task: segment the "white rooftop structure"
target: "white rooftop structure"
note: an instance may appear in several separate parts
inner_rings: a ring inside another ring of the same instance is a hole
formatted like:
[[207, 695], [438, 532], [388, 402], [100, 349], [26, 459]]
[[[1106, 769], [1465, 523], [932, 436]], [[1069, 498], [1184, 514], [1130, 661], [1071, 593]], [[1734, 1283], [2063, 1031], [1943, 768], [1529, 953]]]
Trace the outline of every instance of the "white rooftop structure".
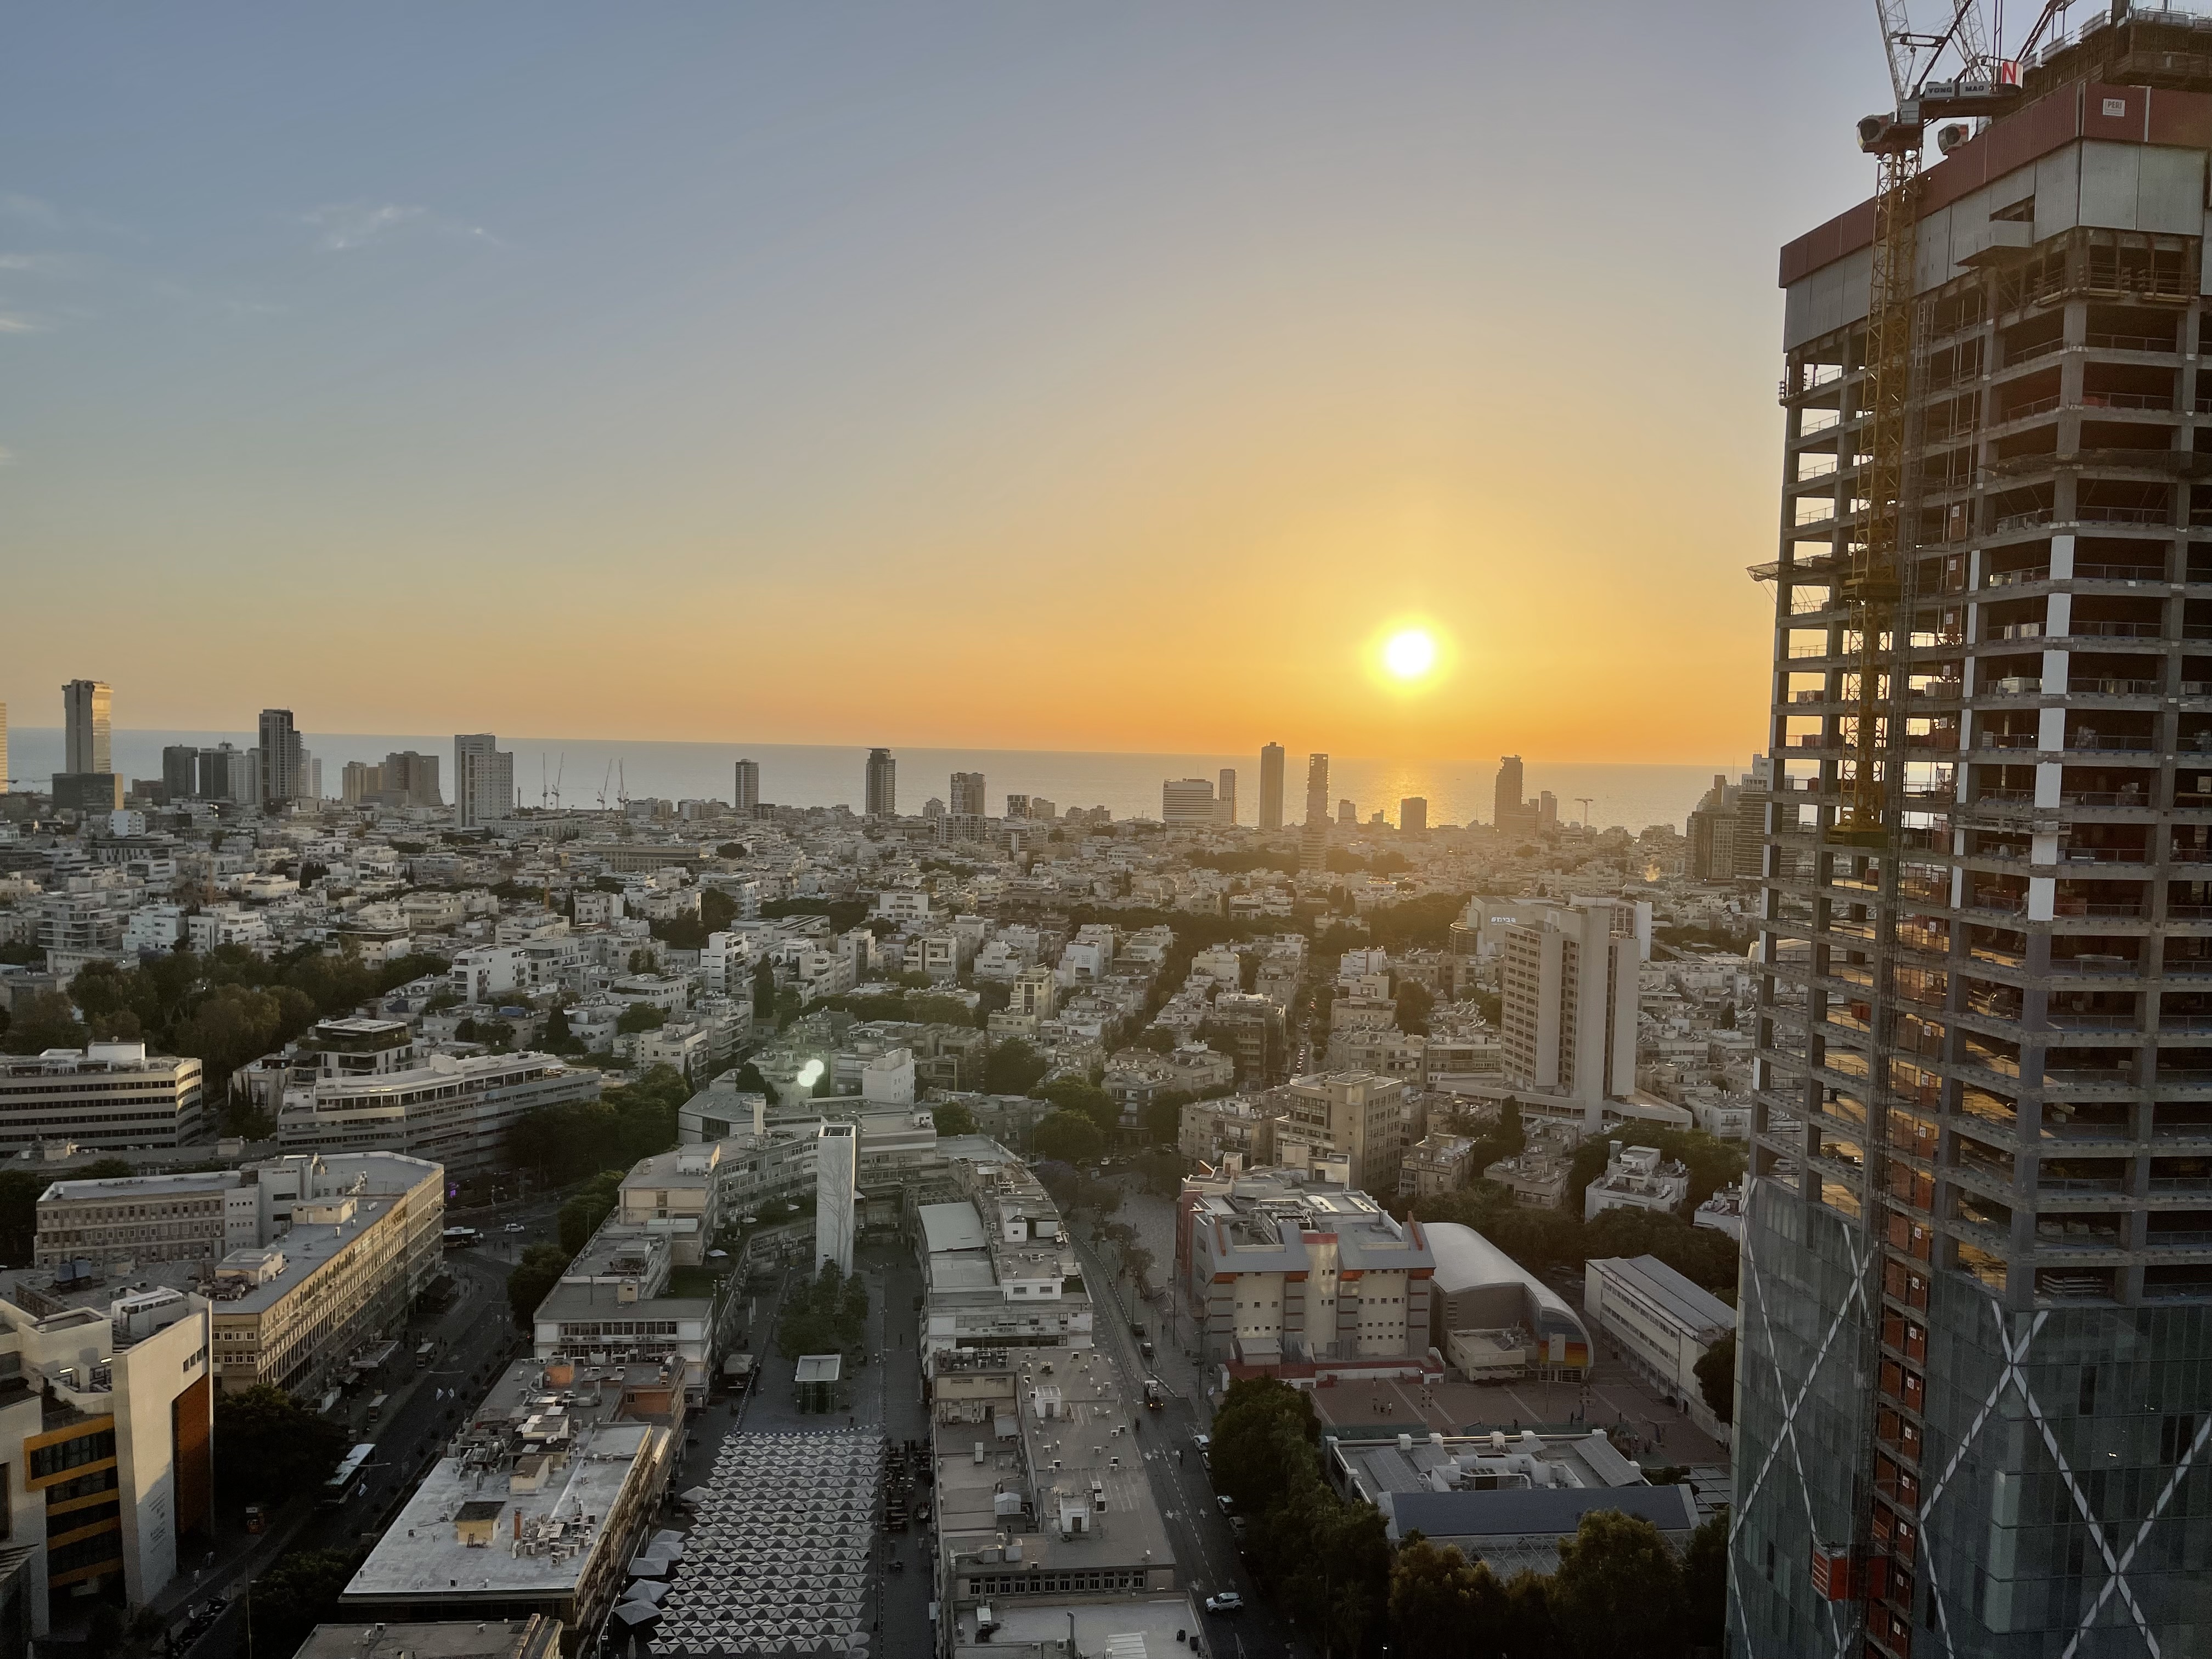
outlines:
[[696, 1507], [696, 1522], [669, 1572], [668, 1592], [658, 1599], [659, 1625], [652, 1638], [655, 1652], [681, 1656], [864, 1655], [869, 1650], [872, 1613], [866, 1591], [885, 1442], [874, 1431], [829, 1431], [824, 1432], [738, 1435], [725, 1442]]

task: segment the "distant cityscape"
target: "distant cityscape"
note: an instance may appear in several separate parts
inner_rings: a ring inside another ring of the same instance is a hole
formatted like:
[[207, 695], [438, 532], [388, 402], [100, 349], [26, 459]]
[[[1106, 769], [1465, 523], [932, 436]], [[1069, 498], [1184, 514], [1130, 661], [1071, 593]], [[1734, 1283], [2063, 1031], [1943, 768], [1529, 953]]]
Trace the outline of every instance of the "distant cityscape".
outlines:
[[[765, 1353], [740, 1289], [793, 1266], [896, 1274], [880, 1243], [910, 1240], [925, 1304], [908, 1360], [943, 1400], [1015, 1401], [1042, 1354], [1095, 1343], [1094, 1411], [1166, 1409], [1201, 1434], [1240, 1377], [1329, 1382], [1340, 1401], [1448, 1401], [1439, 1490], [1465, 1498], [1451, 1534], [1478, 1559], [1527, 1523], [1486, 1484], [1477, 1387], [1555, 1392], [1540, 1422], [1580, 1417], [1604, 1341], [1635, 1356], [1610, 1393], [1645, 1413], [1509, 1445], [1685, 1547], [1728, 1503], [1726, 1407], [1695, 1370], [1724, 1340], [1747, 1132], [1753, 906], [1737, 866], [1765, 795], [1765, 764], [1715, 783], [1682, 832], [1586, 829], [1505, 757], [1486, 824], [1435, 823], [1422, 797], [1363, 805], [1333, 789], [1330, 757], [1263, 744], [1252, 769], [1160, 780], [1157, 817], [1000, 791], [976, 769], [915, 784], [887, 746], [858, 757], [860, 808], [778, 805], [769, 767], [733, 753], [720, 798], [531, 805], [495, 733], [343, 764], [333, 782], [288, 710], [263, 711], [256, 744], [171, 744], [156, 778], [113, 773], [110, 686], [85, 679], [64, 690], [65, 771], [0, 796], [0, 1142], [31, 1182], [34, 1261], [0, 1306], [29, 1340], [64, 1308], [115, 1304], [116, 1330], [204, 1328], [211, 1354], [200, 1413], [265, 1382], [371, 1439], [364, 1395], [406, 1385], [410, 1334], [495, 1260], [528, 1182], [566, 1194], [582, 1126], [662, 1102], [583, 1234], [508, 1252], [525, 1393], [568, 1368], [647, 1378], [641, 1400], [592, 1432], [623, 1454], [593, 1512], [640, 1528], [678, 1477], [667, 1430], [721, 1398], [738, 1369], [793, 1408], [859, 1401], [853, 1378]], [[1158, 1601], [1159, 1626], [1241, 1588], [1196, 1568], [1232, 1504], [1182, 1506], [1101, 1457], [1096, 1583]], [[946, 1468], [937, 1481], [939, 1595], [970, 1634], [1003, 1635], [1091, 1601], [1091, 1571], [1010, 1592], [956, 1519], [971, 1502]], [[457, 1614], [422, 1585], [451, 1479], [435, 1459], [338, 1601], [392, 1628]], [[596, 1550], [643, 1547], [602, 1530], [547, 1587], [500, 1605], [605, 1635], [623, 1600], [590, 1568]], [[155, 1555], [77, 1540], [88, 1581], [158, 1600], [219, 1518], [204, 1510]], [[1340, 1287], [1327, 1307], [1283, 1298], [1281, 1250], [1312, 1254], [1284, 1214], [1326, 1215]], [[1029, 1494], [1015, 1522], [1049, 1538], [1066, 1454], [1026, 1435], [1009, 1453]], [[1437, 1533], [1383, 1486], [1355, 1435], [1329, 1479], [1395, 1528]], [[1507, 1218], [1532, 1205], [1590, 1235], [1578, 1255], [1506, 1252]], [[526, 1469], [536, 1442], [478, 1425], [459, 1466]], [[1656, 1487], [1637, 1471], [1662, 1414], [1677, 1421], [1687, 1478]], [[1187, 1248], [1170, 1237], [1176, 1189], [1220, 1220]], [[293, 1322], [351, 1261], [338, 1317]], [[204, 1491], [184, 1462], [125, 1491], [143, 1513], [162, 1479]], [[1058, 1286], [1048, 1318], [1006, 1302], [1031, 1280]], [[1683, 1325], [1662, 1345], [1640, 1312], [1656, 1297]], [[1113, 1301], [1144, 1353], [1099, 1329]], [[1086, 1241], [1073, 1215], [1133, 1217]], [[627, 1286], [610, 1324], [599, 1285]]]

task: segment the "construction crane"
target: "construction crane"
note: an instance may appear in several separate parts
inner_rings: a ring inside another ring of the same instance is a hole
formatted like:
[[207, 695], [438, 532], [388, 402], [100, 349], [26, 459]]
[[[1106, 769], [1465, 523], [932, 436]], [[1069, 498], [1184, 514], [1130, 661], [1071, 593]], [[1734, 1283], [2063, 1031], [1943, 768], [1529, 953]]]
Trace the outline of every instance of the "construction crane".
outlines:
[[1581, 822], [1585, 829], [1593, 828], [1589, 811], [1595, 798], [1583, 797], [1574, 798], [1583, 810]]
[[[1947, 152], [1970, 136], [1965, 122], [1996, 118], [2023, 101], [2021, 67], [2069, 1], [2048, 0], [2014, 57], [2005, 56], [2000, 0], [1986, 27], [1978, 0], [1943, 0], [1940, 27], [1915, 29], [1905, 0], [1875, 0], [1895, 107], [1858, 123], [1858, 143], [1878, 163], [1860, 410], [1861, 513], [1832, 562], [1835, 605], [1856, 662], [1828, 695], [1838, 703], [1839, 811], [1824, 839], [1863, 865], [1855, 883], [1870, 901], [1856, 906], [1850, 929], [1867, 940], [1865, 1024], [1872, 1066], [1863, 1127], [1865, 1238], [1855, 1334], [1860, 1384], [1875, 1397], [1863, 1407], [1851, 1474], [1850, 1536], [1814, 1540], [1813, 1582], [1840, 1616], [1839, 1652], [1870, 1651], [1877, 1603], [1912, 1607], [1911, 1553], [1895, 1548], [1918, 1524], [1917, 1500], [1897, 1500], [1905, 1514], [1892, 1516], [1880, 1493], [1877, 1418], [1893, 1371], [1883, 1352], [1883, 1286], [1889, 1251], [1927, 1234], [1924, 1188], [1907, 1164], [1892, 1170], [1890, 1111], [1899, 1101], [1888, 1057], [1895, 1044], [1893, 976], [1899, 913], [1899, 830], [1904, 812], [1907, 705], [1919, 565], [1912, 439], [1919, 302], [1916, 276], [1924, 137], [1930, 121], [1957, 121], [1937, 134]], [[1893, 1612], [1879, 1632], [1886, 1648]]]
[[565, 751], [562, 751], [556, 767], [551, 790], [551, 799], [554, 810], [558, 812], [562, 808], [562, 785], [565, 774]]
[[598, 809], [603, 811], [606, 807], [608, 797], [608, 787], [612, 782], [613, 763], [609, 762], [603, 777], [602, 785], [597, 794]]

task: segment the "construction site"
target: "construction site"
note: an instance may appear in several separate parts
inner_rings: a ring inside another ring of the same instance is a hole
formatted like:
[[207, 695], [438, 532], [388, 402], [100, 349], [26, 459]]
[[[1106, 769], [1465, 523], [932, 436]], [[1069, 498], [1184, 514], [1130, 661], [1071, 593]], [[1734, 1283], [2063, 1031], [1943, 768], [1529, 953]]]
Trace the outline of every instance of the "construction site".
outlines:
[[1882, 0], [1889, 106], [1859, 124], [1873, 194], [1784, 246], [1785, 434], [1778, 557], [1752, 573], [1773, 585], [1772, 804], [1764, 847], [1753, 1189], [1744, 1237], [1729, 1624], [1732, 1655], [2045, 1659], [2212, 1652], [2212, 326], [2204, 251], [2212, 144], [2212, 19], [2112, 3], [2069, 31], [2064, 5], [1988, 9], [1973, 0], [1916, 19]]

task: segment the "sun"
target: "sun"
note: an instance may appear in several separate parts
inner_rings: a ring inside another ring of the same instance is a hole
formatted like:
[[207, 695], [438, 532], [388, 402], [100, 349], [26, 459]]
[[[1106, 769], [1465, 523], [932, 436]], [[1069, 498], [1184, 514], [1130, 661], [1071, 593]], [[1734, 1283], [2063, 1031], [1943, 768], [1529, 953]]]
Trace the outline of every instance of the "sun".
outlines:
[[1435, 640], [1426, 630], [1414, 629], [1400, 631], [1390, 637], [1383, 646], [1383, 663], [1391, 674], [1402, 680], [1414, 680], [1428, 673], [1436, 665], [1437, 652]]

